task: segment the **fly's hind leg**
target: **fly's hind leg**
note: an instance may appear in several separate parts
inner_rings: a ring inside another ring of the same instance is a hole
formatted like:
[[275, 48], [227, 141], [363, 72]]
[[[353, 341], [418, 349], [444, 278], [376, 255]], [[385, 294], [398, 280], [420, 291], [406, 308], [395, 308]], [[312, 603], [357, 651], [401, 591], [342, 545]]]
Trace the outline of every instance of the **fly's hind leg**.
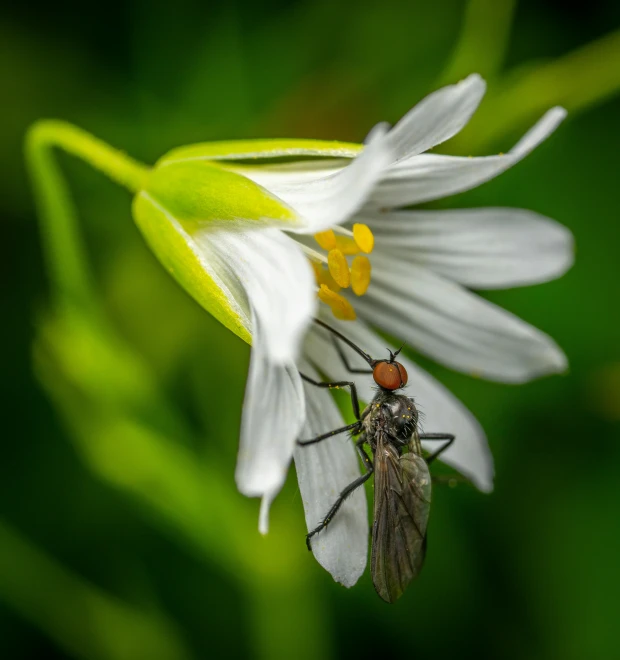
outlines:
[[[437, 458], [454, 442], [455, 438], [454, 434], [442, 433], [419, 434], [420, 440], [430, 440], [447, 441], [444, 445], [425, 459], [428, 465]], [[455, 487], [459, 483], [471, 484], [471, 481], [466, 477], [460, 474], [455, 474], [451, 475], [431, 475], [432, 483], [439, 484], [446, 484], [451, 487]]]
[[447, 433], [424, 433], [419, 435], [419, 440], [442, 441], [442, 440], [447, 442], [425, 459], [427, 464], [430, 464], [452, 445], [455, 439], [455, 435]]
[[312, 537], [327, 527], [344, 502], [353, 492], [370, 478], [374, 471], [373, 463], [364, 450], [362, 445], [367, 441], [364, 435], [356, 443], [356, 448], [359, 454], [362, 459], [367, 472], [356, 479], [352, 482], [344, 489], [327, 514], [317, 527], [306, 535], [306, 543], [308, 550], [312, 550], [310, 541]]

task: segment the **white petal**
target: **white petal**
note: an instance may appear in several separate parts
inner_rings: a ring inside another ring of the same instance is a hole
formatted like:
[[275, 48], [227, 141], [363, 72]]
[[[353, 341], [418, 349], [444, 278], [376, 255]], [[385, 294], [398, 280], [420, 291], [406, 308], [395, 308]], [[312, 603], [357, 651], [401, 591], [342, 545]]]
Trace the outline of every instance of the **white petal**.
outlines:
[[559, 277], [572, 265], [574, 259], [573, 240], [571, 232], [555, 221], [527, 210], [504, 208], [483, 208], [434, 211], [394, 211], [376, 215], [367, 220], [375, 236], [376, 249], [402, 260], [409, 260], [426, 267], [446, 278], [476, 289], [505, 288], [543, 282]]
[[239, 490], [247, 496], [266, 496], [261, 513], [261, 531], [265, 532], [268, 506], [284, 483], [295, 445], [305, 419], [305, 401], [301, 379], [294, 364], [273, 363], [267, 353], [260, 324], [255, 323], [249, 373], [243, 408], [240, 445], [236, 473], [236, 479]]
[[[236, 293], [242, 287], [247, 297], [244, 305], [251, 308], [253, 345], [242, 422], [240, 448], [236, 476], [238, 487], [246, 495], [273, 498], [283, 484], [296, 440], [305, 418], [303, 389], [295, 364], [301, 339], [315, 312], [314, 283], [310, 267], [296, 242], [274, 228], [250, 231], [203, 231], [193, 236], [204, 257], [218, 273], [223, 282], [235, 284]], [[268, 504], [263, 507], [260, 524], [265, 527]]]
[[[456, 441], [439, 458], [468, 477], [480, 489], [487, 492], [493, 489], [493, 463], [484, 432], [475, 418], [447, 389], [402, 354], [399, 359], [409, 374], [409, 383], [405, 391], [408, 396], [413, 396], [421, 415], [422, 431], [454, 433]], [[372, 376], [349, 374], [335, 350], [328, 331], [317, 329], [310, 332], [305, 345], [307, 352], [313, 361], [320, 361], [325, 364], [326, 373], [332, 379], [349, 379], [354, 381], [358, 387], [362, 399], [369, 403], [375, 393]], [[396, 349], [372, 331], [362, 322], [339, 322], [333, 319], [328, 322], [375, 358], [387, 357], [387, 348]], [[365, 364], [350, 348], [342, 346], [351, 365], [357, 368], [363, 368]], [[431, 452], [439, 448], [439, 442], [425, 442], [423, 446]]]
[[193, 237], [205, 259], [218, 274], [221, 280], [230, 284], [230, 290], [239, 295], [240, 284], [263, 329], [268, 353], [272, 360], [283, 362], [296, 360], [302, 336], [316, 309], [315, 285], [312, 271], [305, 256], [296, 242], [277, 229], [269, 228], [243, 231], [218, 231], [204, 230], [196, 233]]
[[472, 74], [458, 84], [447, 86], [427, 96], [399, 121], [389, 134], [389, 140], [393, 147], [396, 162], [419, 154], [449, 139], [461, 130], [467, 123], [477, 108], [486, 90], [486, 84], [478, 74]]
[[268, 190], [273, 190], [279, 186], [283, 186], [304, 184], [336, 174], [352, 162], [351, 159], [323, 159], [319, 160], [299, 161], [288, 163], [271, 165], [271, 164], [252, 166], [245, 165], [239, 166], [235, 165], [229, 166], [229, 169], [250, 179]]
[[541, 119], [519, 142], [511, 151], [503, 155], [474, 158], [446, 156], [430, 154], [422, 154], [391, 166], [372, 194], [371, 201], [374, 205], [391, 208], [415, 204], [444, 197], [473, 188], [495, 177], [514, 165], [527, 155], [552, 133], [566, 115], [564, 108], [556, 107], [547, 112]]
[[377, 255], [373, 254], [373, 278], [368, 293], [355, 301], [356, 309], [369, 321], [447, 366], [484, 378], [505, 382], [523, 382], [545, 374], [564, 371], [567, 365], [566, 357], [551, 338], [508, 312], [427, 270], [395, 256]]
[[[325, 516], [344, 488], [360, 476], [359, 460], [350, 436], [346, 432], [307, 447], [296, 446], [294, 456], [298, 480], [303, 501], [308, 531], [313, 530]], [[326, 529], [314, 536], [311, 542], [313, 552], [318, 561], [337, 581], [347, 587], [353, 587], [365, 569], [367, 558], [369, 523], [365, 491], [362, 485], [347, 499]], [[330, 393], [304, 381], [304, 389], [306, 393], [306, 422], [302, 436], [306, 440], [345, 424]], [[321, 380], [316, 371], [306, 364], [301, 366], [302, 371], [308, 376]]]
[[270, 507], [275, 497], [279, 491], [279, 487], [266, 493], [262, 496], [259, 515], [259, 532], [264, 535], [268, 533], [269, 523], [269, 517]]
[[382, 126], [377, 130], [373, 130], [372, 137], [360, 155], [339, 171], [328, 176], [299, 183], [273, 183], [267, 187], [269, 191], [279, 197], [307, 221], [305, 228], [298, 230], [293, 227], [289, 230], [304, 233], [314, 233], [344, 222], [364, 204], [382, 173], [393, 160], [393, 155], [385, 136], [386, 129]]

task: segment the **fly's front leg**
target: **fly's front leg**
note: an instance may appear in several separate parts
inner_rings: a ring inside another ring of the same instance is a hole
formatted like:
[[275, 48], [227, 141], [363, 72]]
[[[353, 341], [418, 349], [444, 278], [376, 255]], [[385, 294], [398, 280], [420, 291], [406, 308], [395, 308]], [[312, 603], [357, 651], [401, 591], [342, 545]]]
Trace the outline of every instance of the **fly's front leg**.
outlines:
[[338, 353], [341, 360], [346, 368], [350, 373], [357, 374], [373, 374], [373, 368], [365, 368], [361, 369], [352, 367], [349, 363], [347, 358], [341, 345], [336, 337], [332, 335], [332, 341], [336, 350]]
[[299, 372], [303, 380], [317, 387], [329, 389], [344, 387], [348, 386], [350, 390], [351, 399], [353, 410], [356, 420], [360, 421], [360, 407], [356, 387], [354, 383], [349, 381], [323, 382], [312, 379], [301, 372]]
[[362, 459], [367, 472], [356, 479], [352, 482], [343, 490], [338, 498], [327, 514], [317, 527], [306, 535], [306, 543], [308, 550], [312, 550], [310, 541], [312, 537], [327, 527], [344, 502], [353, 492], [370, 478], [374, 471], [373, 463], [364, 450], [363, 445], [366, 441], [365, 435], [356, 442], [356, 448]]
[[455, 439], [455, 435], [447, 433], [426, 433], [418, 435], [420, 440], [441, 441], [447, 441], [444, 445], [425, 459], [427, 464], [430, 464], [452, 445]]

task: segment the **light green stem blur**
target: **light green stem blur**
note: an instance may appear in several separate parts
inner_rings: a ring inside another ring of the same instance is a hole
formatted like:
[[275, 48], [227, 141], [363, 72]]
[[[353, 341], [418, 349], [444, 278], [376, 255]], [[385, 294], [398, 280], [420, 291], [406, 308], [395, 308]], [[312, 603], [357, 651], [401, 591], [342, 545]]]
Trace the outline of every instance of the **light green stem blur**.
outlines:
[[27, 134], [25, 146], [27, 163], [34, 189], [41, 225], [41, 233], [48, 270], [55, 302], [62, 306], [69, 304], [86, 309], [93, 306], [94, 301], [92, 277], [81, 237], [78, 230], [78, 222], [67, 186], [52, 152], [53, 148], [58, 148], [83, 160], [131, 192], [139, 190], [149, 170], [146, 166], [82, 130], [66, 122], [54, 120], [40, 120], [31, 127]]
[[616, 31], [551, 61], [522, 66], [506, 74], [490, 88], [480, 108], [464, 130], [449, 142], [449, 149], [454, 153], [470, 153], [474, 148], [478, 154], [497, 142], [509, 130], [521, 130], [537, 121], [551, 106], [560, 105], [568, 110], [570, 118], [619, 92], [620, 83], [620, 31]]
[[438, 86], [453, 83], [473, 72], [479, 73], [488, 81], [492, 80], [502, 69], [509, 40], [512, 22], [517, 0], [470, 0], [466, 8], [462, 28], [452, 56], [438, 82]]

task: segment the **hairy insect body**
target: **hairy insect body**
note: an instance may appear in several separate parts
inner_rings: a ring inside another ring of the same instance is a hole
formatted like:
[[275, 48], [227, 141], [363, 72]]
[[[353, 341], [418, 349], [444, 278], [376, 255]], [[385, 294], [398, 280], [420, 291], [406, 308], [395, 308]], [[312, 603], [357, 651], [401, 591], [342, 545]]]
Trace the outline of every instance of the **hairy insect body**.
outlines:
[[418, 413], [412, 399], [406, 396], [386, 391], [380, 390], [362, 414], [363, 426], [368, 441], [373, 451], [376, 452], [377, 438], [381, 434], [399, 449], [409, 445], [409, 450], [421, 455], [421, 447], [417, 432]]

